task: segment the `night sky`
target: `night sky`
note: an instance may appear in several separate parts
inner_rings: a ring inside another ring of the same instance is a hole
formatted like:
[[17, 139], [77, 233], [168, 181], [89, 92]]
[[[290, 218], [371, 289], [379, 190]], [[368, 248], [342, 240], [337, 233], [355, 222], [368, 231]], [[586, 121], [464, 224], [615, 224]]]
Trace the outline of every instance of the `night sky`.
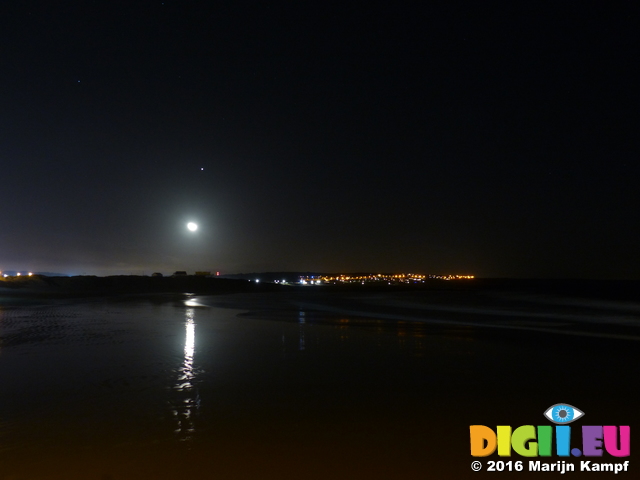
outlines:
[[[0, 5], [0, 269], [102, 274], [216, 270], [226, 273], [270, 271], [469, 273], [484, 277], [640, 278], [638, 194], [640, 113], [638, 12], [633, 2], [273, 2], [173, 0], [157, 1], [24, 1]], [[185, 229], [188, 220], [200, 224], [195, 234]]]

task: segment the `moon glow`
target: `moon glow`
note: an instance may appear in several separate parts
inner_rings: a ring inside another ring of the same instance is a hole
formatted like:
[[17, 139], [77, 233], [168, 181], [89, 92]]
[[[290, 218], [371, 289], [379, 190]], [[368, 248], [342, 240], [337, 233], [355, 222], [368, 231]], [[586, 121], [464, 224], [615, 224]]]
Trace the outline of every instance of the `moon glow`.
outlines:
[[195, 232], [198, 228], [198, 226], [197, 224], [193, 222], [189, 222], [187, 225], [187, 227], [191, 232]]

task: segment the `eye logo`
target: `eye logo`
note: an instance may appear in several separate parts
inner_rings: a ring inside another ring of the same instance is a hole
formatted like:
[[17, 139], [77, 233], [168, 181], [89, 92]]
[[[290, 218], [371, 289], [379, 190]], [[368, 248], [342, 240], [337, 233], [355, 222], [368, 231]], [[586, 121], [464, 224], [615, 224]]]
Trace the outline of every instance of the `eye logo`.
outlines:
[[544, 412], [544, 416], [552, 422], [558, 424], [567, 424], [572, 422], [583, 416], [585, 414], [581, 410], [568, 404], [559, 403], [552, 406]]

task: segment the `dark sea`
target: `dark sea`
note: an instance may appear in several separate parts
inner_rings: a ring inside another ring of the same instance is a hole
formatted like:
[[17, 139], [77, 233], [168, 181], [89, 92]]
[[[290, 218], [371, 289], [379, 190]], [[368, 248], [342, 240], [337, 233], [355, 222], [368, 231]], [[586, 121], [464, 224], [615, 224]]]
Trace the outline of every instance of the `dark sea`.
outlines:
[[[640, 419], [638, 372], [640, 345], [640, 301], [585, 298], [567, 295], [488, 291], [332, 291], [312, 286], [305, 290], [210, 296], [189, 295], [103, 299], [18, 301], [0, 297], [0, 480], [57, 479], [351, 479], [508, 478], [547, 474], [471, 471], [469, 425], [551, 425], [542, 413], [552, 405], [565, 402], [582, 410], [587, 425], [631, 425], [632, 432]], [[634, 464], [627, 478], [640, 478]]]

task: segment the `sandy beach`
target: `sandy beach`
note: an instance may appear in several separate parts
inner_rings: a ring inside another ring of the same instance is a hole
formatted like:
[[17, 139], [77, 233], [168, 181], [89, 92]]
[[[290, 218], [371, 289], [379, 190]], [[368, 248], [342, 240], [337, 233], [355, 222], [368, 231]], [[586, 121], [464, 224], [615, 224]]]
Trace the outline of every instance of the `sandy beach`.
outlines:
[[353, 479], [476, 478], [485, 474], [470, 471], [468, 427], [473, 424], [496, 425], [544, 424], [543, 409], [557, 402], [568, 402], [584, 411], [591, 424], [637, 424], [636, 391], [628, 376], [637, 358], [639, 305], [627, 298], [588, 298], [517, 291], [354, 291], [301, 289], [214, 295], [153, 296], [146, 298], [60, 298], [37, 304], [4, 305], [0, 311], [0, 453], [0, 479], [101, 479], [184, 478], [203, 475], [226, 479], [267, 478]]

